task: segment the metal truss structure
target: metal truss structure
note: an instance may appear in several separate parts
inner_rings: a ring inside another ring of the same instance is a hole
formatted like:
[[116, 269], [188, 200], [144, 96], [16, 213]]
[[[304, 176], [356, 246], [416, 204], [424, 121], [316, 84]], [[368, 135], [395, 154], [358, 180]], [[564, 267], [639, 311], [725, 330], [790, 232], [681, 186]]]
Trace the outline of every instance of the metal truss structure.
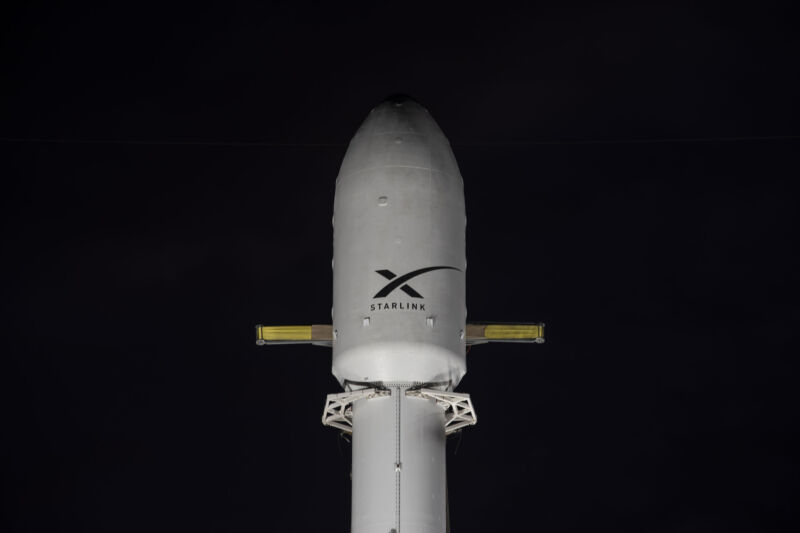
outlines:
[[462, 429], [463, 428], [477, 423], [477, 416], [471, 401], [469, 394], [443, 391], [423, 388], [408, 390], [405, 395], [435, 400], [434, 401], [445, 411], [445, 434], [449, 435]]
[[[410, 389], [405, 392], [406, 396], [433, 400], [445, 413], [445, 434], [449, 435], [477, 423], [477, 416], [469, 394], [451, 392], [423, 388], [421, 389]], [[327, 395], [322, 418], [323, 425], [334, 427], [348, 433], [352, 433], [352, 404], [359, 400], [385, 396], [389, 396], [391, 392], [386, 389], [369, 388]]]
[[327, 395], [322, 420], [323, 425], [334, 427], [348, 433], [352, 433], [352, 404], [357, 401], [363, 399], [368, 399], [383, 396], [389, 396], [391, 392], [385, 389], [370, 388]]

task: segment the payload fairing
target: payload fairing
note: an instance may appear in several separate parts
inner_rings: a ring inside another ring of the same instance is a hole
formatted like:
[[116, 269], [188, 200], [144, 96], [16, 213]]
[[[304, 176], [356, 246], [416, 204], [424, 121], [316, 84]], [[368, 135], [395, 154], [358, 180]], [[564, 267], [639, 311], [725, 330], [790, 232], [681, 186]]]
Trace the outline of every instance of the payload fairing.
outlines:
[[445, 457], [446, 436], [478, 421], [468, 394], [452, 392], [466, 372], [466, 345], [493, 341], [543, 342], [543, 324], [467, 324], [465, 290], [465, 214], [463, 181], [448, 141], [426, 109], [408, 97], [396, 95], [372, 110], [350, 143], [337, 179], [334, 205], [333, 326], [257, 326], [257, 344], [309, 343], [333, 346], [333, 373], [346, 392], [328, 395], [322, 423], [352, 434], [352, 533], [444, 533], [447, 527]]

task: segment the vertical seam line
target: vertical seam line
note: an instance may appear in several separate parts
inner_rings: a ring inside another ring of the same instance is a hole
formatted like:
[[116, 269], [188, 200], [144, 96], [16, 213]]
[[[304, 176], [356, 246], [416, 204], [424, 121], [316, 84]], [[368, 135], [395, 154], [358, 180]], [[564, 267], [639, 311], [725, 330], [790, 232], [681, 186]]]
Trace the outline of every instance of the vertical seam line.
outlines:
[[396, 478], [395, 482], [396, 488], [395, 508], [396, 516], [396, 523], [397, 533], [400, 533], [400, 517], [401, 513], [400, 509], [401, 501], [400, 502], [401, 494], [401, 425], [401, 393], [402, 389], [399, 386], [394, 389], [395, 395], [395, 421], [396, 435], [395, 474]]

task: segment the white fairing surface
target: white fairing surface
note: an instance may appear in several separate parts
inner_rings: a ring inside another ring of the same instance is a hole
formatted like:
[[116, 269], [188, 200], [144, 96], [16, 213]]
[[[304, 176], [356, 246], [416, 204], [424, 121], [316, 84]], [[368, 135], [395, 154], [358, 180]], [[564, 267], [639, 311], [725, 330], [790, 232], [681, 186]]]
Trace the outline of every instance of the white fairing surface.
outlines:
[[333, 373], [342, 384], [369, 382], [445, 383], [454, 388], [466, 372], [464, 333], [466, 317], [465, 296], [465, 217], [463, 183], [449, 143], [427, 111], [411, 99], [396, 99], [384, 103], [372, 110], [351, 142], [337, 178], [334, 211]]

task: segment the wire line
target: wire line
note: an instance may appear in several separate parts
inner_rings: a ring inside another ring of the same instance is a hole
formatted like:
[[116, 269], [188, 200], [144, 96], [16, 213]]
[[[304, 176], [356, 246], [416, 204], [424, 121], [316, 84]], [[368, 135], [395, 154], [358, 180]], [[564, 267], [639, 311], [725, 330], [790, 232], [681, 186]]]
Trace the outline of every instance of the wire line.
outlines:
[[[322, 142], [241, 141], [199, 141], [181, 140], [177, 141], [157, 140], [93, 139], [42, 138], [0, 137], [0, 142], [7, 143], [51, 144], [85, 144], [181, 146], [236, 147], [271, 147], [286, 148], [301, 147], [338, 148], [345, 147], [349, 143]], [[777, 135], [773, 136], [704, 137], [629, 139], [551, 140], [547, 140], [451, 142], [453, 147], [488, 147], [519, 146], [628, 144], [706, 143], [721, 142], [721, 143], [796, 140], [800, 139], [800, 135]]]

